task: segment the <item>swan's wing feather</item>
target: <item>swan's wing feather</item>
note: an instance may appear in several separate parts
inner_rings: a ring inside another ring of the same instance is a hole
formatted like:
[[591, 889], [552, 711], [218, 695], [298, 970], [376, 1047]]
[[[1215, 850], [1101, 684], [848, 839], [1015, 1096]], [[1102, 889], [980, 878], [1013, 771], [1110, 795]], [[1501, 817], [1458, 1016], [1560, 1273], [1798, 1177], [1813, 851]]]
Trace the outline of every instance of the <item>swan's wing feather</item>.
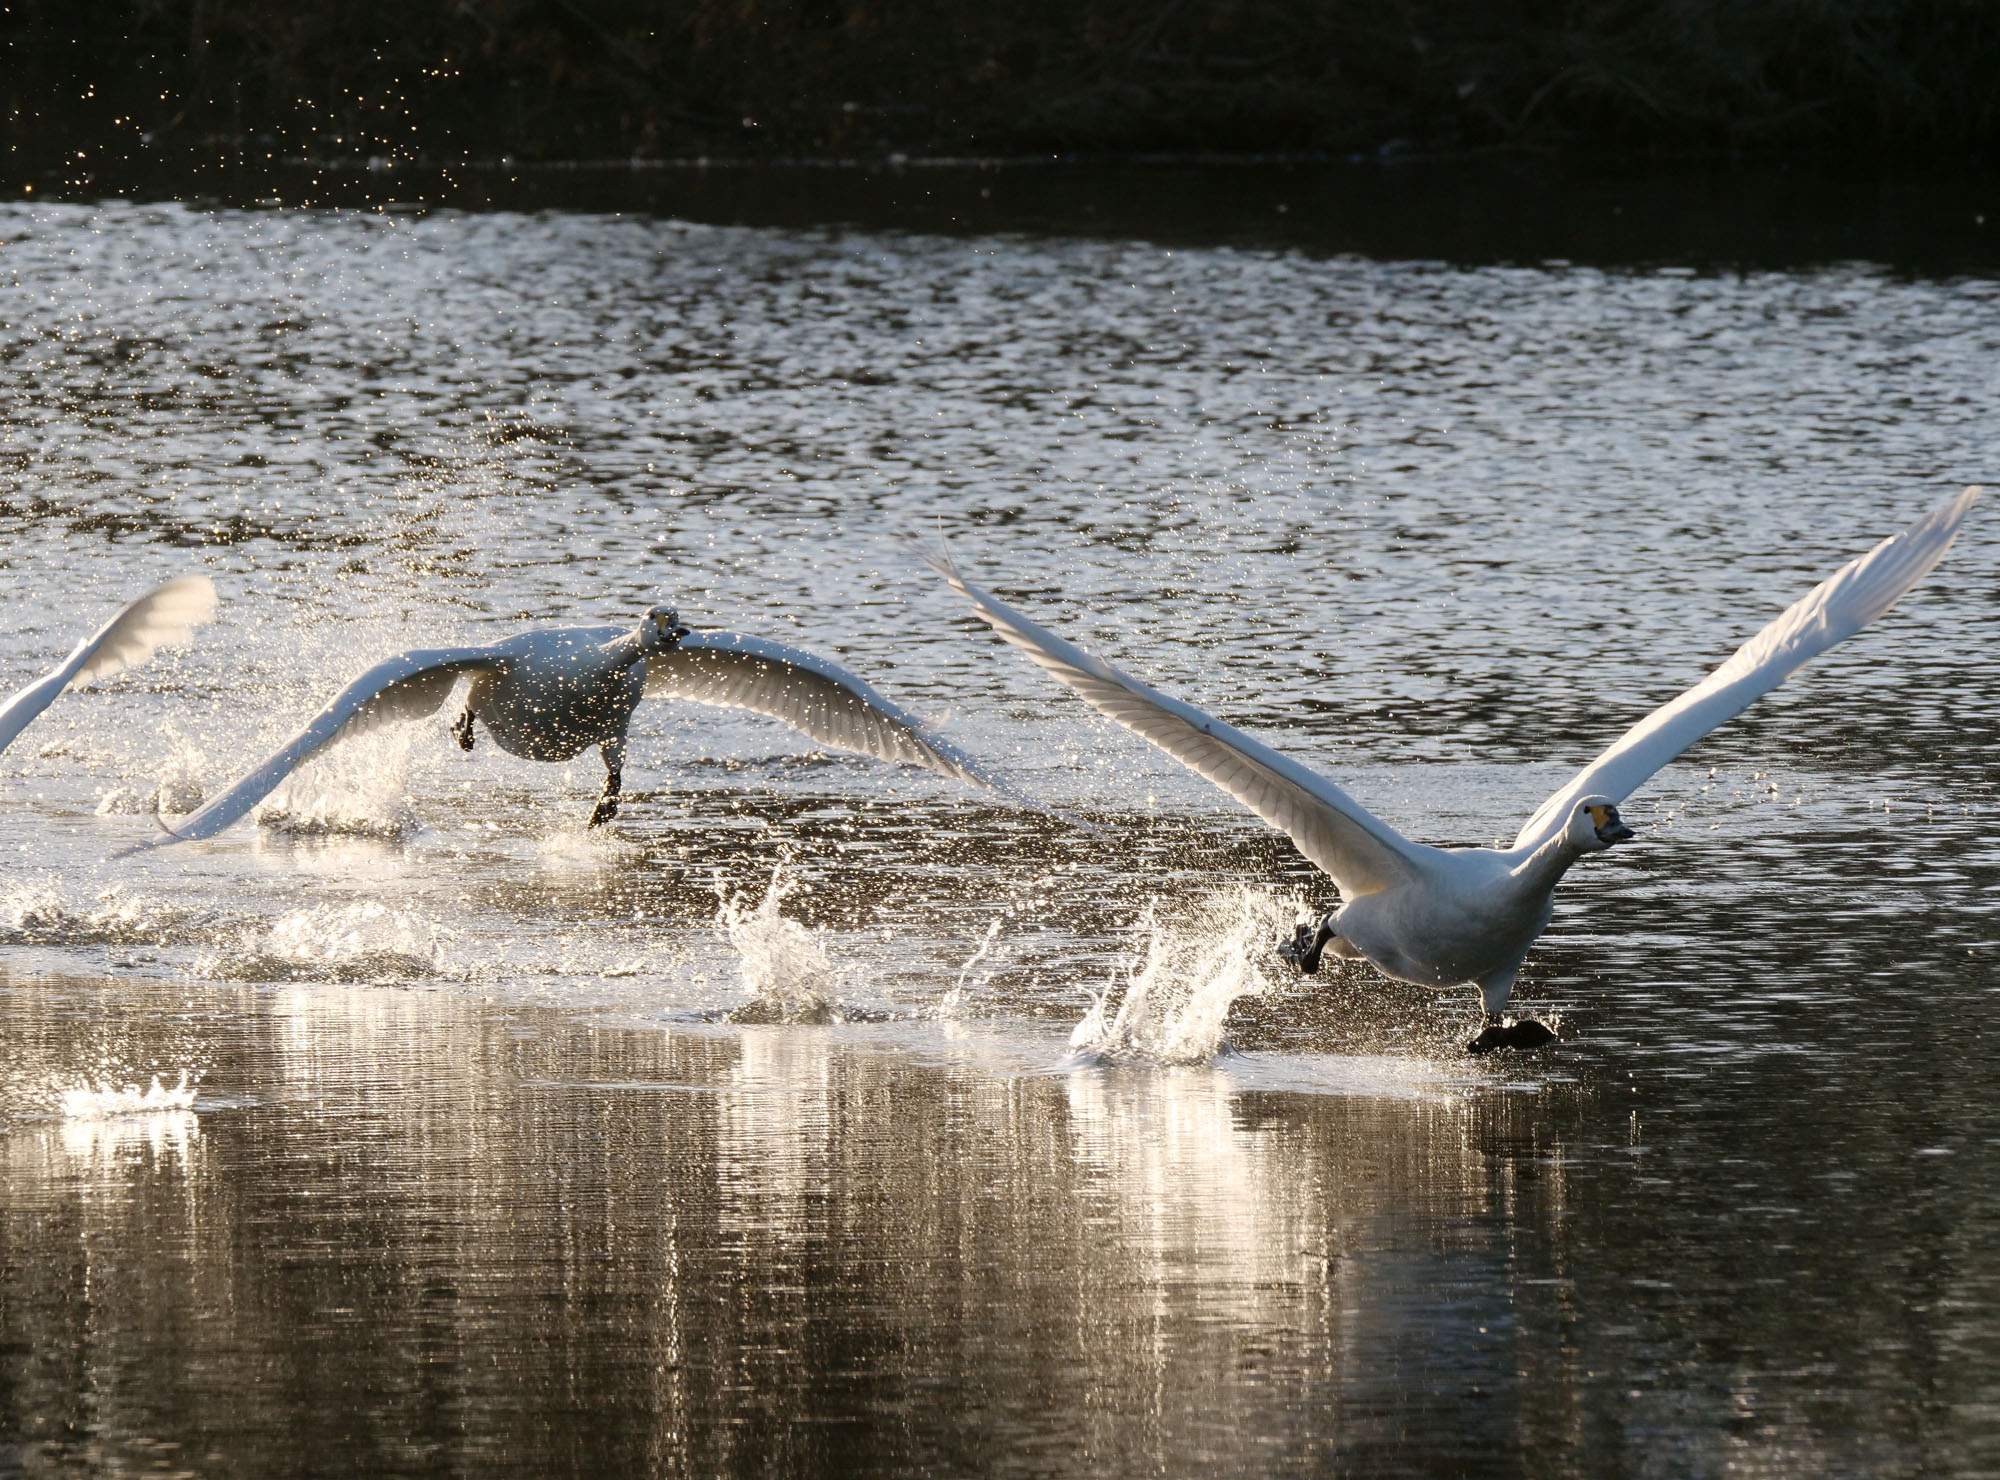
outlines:
[[988, 626], [1104, 715], [1137, 734], [1225, 791], [1269, 824], [1288, 835], [1305, 856], [1331, 876], [1343, 896], [1349, 899], [1409, 880], [1416, 874], [1419, 848], [1361, 806], [1337, 786], [1232, 727], [1121, 672], [1044, 629], [963, 578], [946, 553], [931, 561]]
[[971, 757], [841, 665], [820, 655], [768, 639], [724, 631], [699, 631], [682, 638], [673, 649], [646, 658], [645, 692], [648, 697], [681, 699], [710, 705], [745, 709], [782, 721], [819, 742], [891, 762], [920, 766], [971, 784], [1004, 791]]
[[213, 583], [208, 576], [190, 576], [167, 582], [129, 604], [71, 654], [71, 661], [77, 665], [71, 682], [88, 682], [145, 662], [160, 647], [187, 641], [194, 628], [211, 620], [218, 600]]
[[1980, 489], [1973, 486], [1837, 571], [1761, 630], [1704, 681], [1646, 716], [1539, 807], [1518, 835], [1515, 847], [1536, 845], [1560, 830], [1576, 800], [1595, 793], [1620, 802], [1657, 770], [1818, 655], [1877, 619], [1942, 560]]
[[173, 579], [125, 606], [101, 628], [76, 646], [60, 665], [13, 696], [0, 711], [0, 750], [4, 750], [66, 687], [110, 675], [145, 661], [159, 647], [187, 640], [193, 628], [211, 619], [217, 600], [213, 583], [206, 575]]
[[353, 681], [275, 754], [195, 812], [166, 829], [172, 840], [193, 840], [213, 836], [246, 815], [300, 765], [331, 743], [389, 722], [418, 718], [434, 712], [444, 703], [460, 673], [492, 661], [493, 653], [487, 647], [408, 651], [378, 664]]
[[440, 665], [423, 668], [407, 677], [395, 679], [368, 699], [338, 726], [334, 739], [345, 740], [384, 726], [429, 717], [444, 705], [466, 668], [479, 663], [452, 659]]
[[69, 675], [64, 665], [18, 691], [0, 709], [0, 752], [4, 750], [27, 726], [48, 707], [67, 685]]

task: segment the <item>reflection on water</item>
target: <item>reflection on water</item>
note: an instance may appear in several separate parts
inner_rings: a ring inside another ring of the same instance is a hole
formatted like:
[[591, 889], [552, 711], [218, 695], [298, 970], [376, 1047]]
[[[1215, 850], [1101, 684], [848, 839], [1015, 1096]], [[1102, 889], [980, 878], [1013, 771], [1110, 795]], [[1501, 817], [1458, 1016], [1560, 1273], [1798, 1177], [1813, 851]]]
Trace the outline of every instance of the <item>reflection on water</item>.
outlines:
[[65, 1120], [60, 1135], [62, 1152], [72, 1163], [123, 1162], [136, 1153], [145, 1153], [149, 1165], [156, 1166], [164, 1159], [186, 1160], [199, 1133], [199, 1119], [189, 1111], [158, 1110], [130, 1115], [111, 1121], [94, 1118]]
[[[182, 1130], [95, 1140], [26, 1119], [11, 1132], [0, 1224], [10, 1248], [7, 1331], [14, 1352], [120, 1351], [88, 1398], [99, 1418], [64, 1427], [78, 1397], [34, 1360], [10, 1363], [11, 1415], [35, 1467], [140, 1462], [161, 1446], [223, 1455], [231, 1472], [260, 1473], [308, 1432], [397, 1434], [368, 1460], [392, 1471], [457, 1471], [489, 1445], [514, 1473], [569, 1466], [579, 1453], [683, 1471], [816, 1472], [848, 1462], [911, 1470], [962, 1464], [1035, 1472], [1086, 1449], [1112, 1468], [1241, 1463], [1245, 1433], [1280, 1465], [1396, 1447], [1399, 1426], [1506, 1374], [1456, 1350], [1461, 1333], [1504, 1322], [1506, 1277], [1482, 1223], [1503, 1215], [1482, 1147], [1497, 1122], [1536, 1134], [1508, 1095], [1252, 1096], [1215, 1069], [1010, 1073], [909, 1040], [901, 1048], [790, 1026], [691, 1037], [597, 1026], [558, 1013], [485, 1011], [440, 995], [332, 987], [238, 999], [70, 979], [16, 979], [6, 991], [13, 1018], [86, 1008], [109, 1015], [138, 1049], [173, 1005], [217, 1028], [214, 1081], [255, 1091], [180, 1113]], [[1393, 1396], [1373, 1343], [1387, 1339], [1410, 1365], [1455, 1371], [1452, 1389]], [[1506, 1213], [1545, 1239], [1564, 1209], [1554, 1177]], [[1425, 1226], [1466, 1225], [1463, 1237], [1398, 1246], [1412, 1196]], [[151, 1276], [72, 1287], [111, 1251]], [[1474, 1454], [1469, 1431], [1440, 1452]]]
[[[1573, 870], [1520, 992], [1565, 1038], [1535, 1058], [1467, 1063], [1473, 997], [1388, 984], [1349, 964], [1302, 983], [1267, 948], [1329, 891], [1291, 847], [968, 629], [915, 548], [942, 530], [968, 569], [1052, 624], [1318, 766], [1425, 841], [1490, 842], [1647, 705], [1681, 689], [1810, 582], [1993, 463], [2000, 301], [1992, 280], [1835, 267], [1731, 272], [1317, 255], [1272, 244], [752, 229], [610, 215], [393, 215], [0, 206], [0, 683], [24, 682], [133, 591], [197, 565], [218, 575], [225, 606], [196, 645], [54, 706], [0, 768], [0, 1472], [385, 1473], [1988, 1473], [2000, 1468], [1996, 1010], [1994, 519], [1975, 517], [1940, 576], [1633, 798], [1639, 844]], [[628, 620], [664, 596], [692, 616], [832, 652], [1097, 835], [716, 710], [642, 707], [615, 829], [582, 833], [598, 774], [457, 749], [441, 722], [394, 731], [303, 772], [265, 817], [201, 846], [145, 850], [153, 804], [211, 794], [380, 654], [561, 620]]]
[[1424, 1471], [1531, 1467], [1536, 1473], [1979, 1470], [1995, 1451], [1983, 1375], [1992, 1353], [1993, 1140], [1962, 1135], [1991, 1111], [1968, 1103], [1905, 1105], [1937, 1144], [1898, 1131], [1871, 1064], [1846, 1064], [1839, 1094], [1796, 1069], [1766, 1079], [1767, 1100], [1721, 1125], [1663, 1076], [1521, 1086], [1401, 1060], [1315, 1066], [1257, 1055], [1211, 1067], [1050, 1069], [1052, 1042], [785, 1025], [665, 1031], [543, 1009], [482, 1006], [457, 993], [344, 986], [229, 989], [16, 976], [3, 993], [31, 1074], [61, 1074], [60, 1021], [84, 1012], [134, 1060], [204, 1037], [210, 1068], [194, 1108], [86, 1120], [24, 1110], [0, 1140], [4, 1414], [15, 1460], [34, 1473], [177, 1454], [199, 1471], [582, 1472], [629, 1465], [680, 1474], [1057, 1468], [1294, 1473], [1329, 1466]]

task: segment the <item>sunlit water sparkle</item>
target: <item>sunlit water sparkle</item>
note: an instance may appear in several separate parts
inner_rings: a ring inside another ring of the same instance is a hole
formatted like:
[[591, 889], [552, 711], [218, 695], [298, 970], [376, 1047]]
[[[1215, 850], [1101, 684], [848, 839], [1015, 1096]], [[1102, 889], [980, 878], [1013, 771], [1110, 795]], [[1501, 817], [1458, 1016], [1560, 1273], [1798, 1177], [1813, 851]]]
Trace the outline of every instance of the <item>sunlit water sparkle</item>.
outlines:
[[[1127, 240], [768, 230], [582, 215], [359, 214], [0, 204], [0, 685], [25, 683], [121, 601], [170, 574], [211, 572], [224, 606], [191, 647], [61, 701], [0, 760], [0, 1471], [175, 1464], [214, 1473], [1053, 1473], [1116, 1473], [1979, 1474], [2000, 1467], [1995, 1074], [2000, 666], [1991, 637], [2000, 522], [1976, 515], [1939, 577], [1632, 798], [1639, 843], [1574, 870], [1520, 993], [1564, 1038], [1532, 1059], [1466, 1060], [1475, 997], [1392, 985], [1347, 962], [1303, 983], [1269, 949], [1332, 893], [1290, 845], [1045, 680], [968, 620], [921, 560], [929, 540], [1039, 620], [1286, 750], [1426, 842], [1493, 842], [1639, 712], [1692, 682], [1789, 598], [1947, 492], [1994, 474], [2000, 308], [1995, 282], [1848, 265], [1753, 272], [1397, 261]], [[155, 821], [213, 795], [381, 655], [561, 622], [629, 622], [663, 598], [694, 620], [831, 653], [1092, 834], [933, 777], [826, 752], [759, 718], [656, 703], [640, 710], [617, 823], [585, 831], [602, 770], [458, 750], [442, 714], [316, 762], [254, 819], [201, 846], [158, 847]], [[65, 1114], [62, 1093], [169, 1095], [184, 1065], [189, 1103]]]

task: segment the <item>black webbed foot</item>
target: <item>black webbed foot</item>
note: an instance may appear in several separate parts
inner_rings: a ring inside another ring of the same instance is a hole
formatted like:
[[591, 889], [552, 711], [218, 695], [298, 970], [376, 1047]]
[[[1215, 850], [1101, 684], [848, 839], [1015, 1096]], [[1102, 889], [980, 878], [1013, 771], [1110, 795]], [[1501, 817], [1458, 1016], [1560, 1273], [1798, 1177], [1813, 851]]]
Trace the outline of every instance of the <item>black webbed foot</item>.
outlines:
[[1521, 1019], [1508, 1024], [1493, 1017], [1479, 1035], [1467, 1045], [1467, 1052], [1480, 1056], [1500, 1049], [1533, 1050], [1555, 1040], [1555, 1033], [1541, 1022], [1531, 1019]]
[[1325, 946], [1335, 937], [1329, 918], [1321, 920], [1317, 926], [1307, 923], [1299, 924], [1292, 939], [1280, 943], [1276, 949], [1280, 957], [1290, 963], [1303, 975], [1318, 974]]
[[1280, 942], [1276, 948], [1278, 955], [1292, 965], [1302, 974], [1315, 974], [1318, 963], [1316, 959], [1307, 964], [1315, 927], [1307, 923], [1300, 923], [1291, 939]]
[[452, 727], [452, 732], [462, 750], [470, 752], [474, 749], [475, 740], [473, 726], [475, 720], [469, 707]]

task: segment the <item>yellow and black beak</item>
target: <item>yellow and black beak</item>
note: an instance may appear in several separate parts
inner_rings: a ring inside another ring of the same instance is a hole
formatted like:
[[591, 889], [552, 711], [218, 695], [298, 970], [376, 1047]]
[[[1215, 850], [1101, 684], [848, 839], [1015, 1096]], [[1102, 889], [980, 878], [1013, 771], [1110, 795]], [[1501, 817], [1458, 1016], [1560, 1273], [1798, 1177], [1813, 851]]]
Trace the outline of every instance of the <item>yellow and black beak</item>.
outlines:
[[1608, 846], [1628, 841], [1637, 835], [1623, 823], [1615, 806], [1604, 804], [1593, 804], [1589, 809], [1598, 840]]

